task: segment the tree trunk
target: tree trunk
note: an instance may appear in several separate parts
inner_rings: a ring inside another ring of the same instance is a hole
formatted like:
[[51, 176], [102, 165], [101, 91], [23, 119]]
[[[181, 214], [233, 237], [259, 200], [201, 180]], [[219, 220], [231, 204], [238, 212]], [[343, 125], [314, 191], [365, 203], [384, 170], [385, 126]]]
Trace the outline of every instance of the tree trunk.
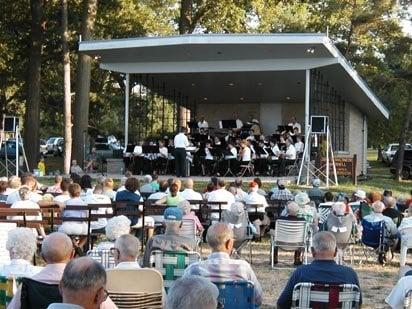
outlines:
[[68, 7], [67, 0], [61, 0], [62, 18], [62, 46], [63, 54], [64, 88], [64, 123], [65, 131], [64, 135], [65, 139], [64, 158], [64, 174], [69, 174], [70, 170], [72, 147], [72, 140], [71, 99], [71, 92], [70, 69], [70, 55], [68, 45], [69, 36], [68, 33]]
[[406, 137], [408, 131], [410, 126], [410, 122], [412, 113], [412, 90], [411, 85], [408, 85], [409, 89], [408, 101], [409, 103], [405, 117], [399, 141], [399, 152], [397, 164], [396, 163], [395, 181], [401, 181], [402, 177], [403, 164], [404, 160], [404, 156]]
[[[89, 99], [91, 70], [91, 57], [82, 53], [78, 55], [76, 86], [76, 93], [74, 111], [74, 132], [72, 150], [73, 148], [73, 154], [81, 167], [84, 161], [84, 154], [87, 135], [89, 112]], [[97, 0], [83, 0], [83, 8], [81, 26], [81, 32], [82, 40], [89, 40], [93, 31], [96, 17], [97, 7]]]
[[31, 20], [31, 32], [30, 37], [31, 41], [29, 55], [29, 62], [27, 82], [27, 102], [26, 106], [24, 139], [25, 147], [29, 168], [31, 170], [36, 167], [39, 153], [39, 138], [40, 108], [41, 70], [41, 59], [43, 39], [42, 16], [42, 0], [30, 0]]
[[382, 162], [382, 146], [379, 144], [377, 148], [377, 160], [378, 162]]
[[180, 16], [179, 21], [179, 34], [186, 34], [191, 33], [193, 12], [192, 0], [181, 0]]

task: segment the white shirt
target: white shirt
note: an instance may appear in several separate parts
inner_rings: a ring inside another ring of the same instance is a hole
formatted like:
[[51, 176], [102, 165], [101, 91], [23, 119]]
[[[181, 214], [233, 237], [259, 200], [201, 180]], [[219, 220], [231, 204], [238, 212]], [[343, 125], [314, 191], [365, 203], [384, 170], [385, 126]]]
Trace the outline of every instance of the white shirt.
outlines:
[[393, 309], [403, 309], [404, 299], [405, 296], [408, 291], [411, 290], [412, 284], [412, 276], [407, 276], [400, 278], [400, 279], [385, 300], [385, 302], [389, 304]]
[[295, 143], [294, 146], [297, 153], [302, 153], [304, 150], [304, 146], [303, 142], [300, 141], [300, 142]]
[[243, 123], [240, 119], [236, 119], [236, 128], [239, 129], [243, 127]]
[[160, 157], [165, 158], [167, 159], [168, 157], [168, 148], [166, 147], [160, 147], [159, 149]]
[[1, 276], [10, 277], [14, 276], [15, 277], [27, 277], [29, 278], [36, 274], [41, 270], [43, 269], [43, 267], [33, 266], [29, 261], [22, 259], [12, 259], [8, 265], [2, 265], [0, 268], [0, 274]]
[[152, 193], [148, 198], [150, 200], [158, 200], [168, 195], [166, 192], [154, 192], [156, 193]]
[[[235, 201], [234, 195], [222, 187], [221, 189], [216, 190], [209, 193], [208, 197], [208, 201], [218, 202], [227, 202], [227, 204], [222, 205], [220, 209], [225, 210], [230, 209], [230, 207]], [[219, 209], [218, 205], [212, 205], [211, 209]]]
[[119, 262], [115, 267], [115, 269], [123, 269], [130, 270], [137, 269], [141, 269], [141, 268], [137, 262]]
[[246, 192], [241, 188], [236, 188], [236, 191], [235, 200], [239, 202], [243, 202], [247, 196], [249, 194]]
[[207, 129], [209, 126], [207, 121], [205, 120], [203, 121], [199, 121], [198, 124], [198, 128], [203, 128]]
[[[111, 205], [111, 200], [108, 196], [99, 194], [90, 194], [92, 195], [87, 195], [84, 200], [87, 204], [106, 204]], [[90, 226], [92, 230], [97, 229], [103, 228], [106, 226], [107, 222], [107, 218], [100, 218], [96, 221], [91, 221]], [[92, 214], [112, 214], [114, 210], [110, 207], [107, 208], [100, 208], [97, 210], [92, 210]]]
[[197, 192], [192, 189], [187, 189], [187, 188], [181, 192], [180, 193], [181, 196], [186, 200], [203, 200], [202, 195], [198, 192]]
[[[25, 208], [36, 209], [40, 209], [40, 206], [36, 203], [30, 200], [20, 201], [22, 200], [18, 201], [17, 201], [11, 205], [11, 208]], [[37, 216], [26, 216], [26, 219], [29, 220], [42, 220], [42, 215], [40, 214]], [[23, 217], [21, 216], [13, 216], [9, 218], [11, 219], [9, 220], [23, 220]]]
[[187, 137], [184, 133], [180, 132], [182, 133], [178, 133], [174, 138], [174, 144], [175, 148], [182, 148], [187, 149], [185, 148], [189, 146], [189, 142]]
[[134, 147], [133, 154], [133, 155], [138, 156], [143, 156], [143, 152], [142, 147], [143, 146], [137, 145]]
[[241, 157], [242, 161], [247, 162], [251, 160], [251, 150], [250, 148], [246, 146], [243, 150], [242, 159]]
[[[258, 207], [257, 210], [259, 212], [263, 212], [265, 211], [265, 207], [269, 206], [268, 205], [265, 197], [257, 192], [257, 190], [252, 190], [245, 198], [244, 200], [245, 204], [256, 205], [256, 204], [263, 205], [262, 207]], [[255, 207], [254, 209], [253, 207], [248, 209], [249, 212], [255, 212]]]
[[287, 159], [292, 160], [296, 160], [296, 150], [294, 146], [293, 145], [289, 145], [289, 146], [286, 151], [285, 155]]
[[232, 155], [229, 155], [225, 156], [225, 159], [236, 159], [238, 154], [237, 149], [234, 147], [233, 147], [229, 150], [231, 154]]
[[[17, 190], [9, 195], [8, 195], [6, 203], [8, 204], [12, 204], [18, 201], [22, 201], [21, 200], [18, 189]], [[42, 200], [42, 196], [37, 193], [33, 192], [30, 192], [29, 196], [29, 200], [30, 200], [35, 203], [36, 203], [41, 200]]]
[[70, 199], [70, 198], [69, 194], [62, 194], [60, 195], [59, 195], [55, 197], [54, 198], [53, 200], [57, 202], [59, 202], [63, 203]]
[[213, 160], [213, 157], [209, 149], [210, 148], [205, 147], [205, 155], [206, 153], [205, 159], [208, 160]]

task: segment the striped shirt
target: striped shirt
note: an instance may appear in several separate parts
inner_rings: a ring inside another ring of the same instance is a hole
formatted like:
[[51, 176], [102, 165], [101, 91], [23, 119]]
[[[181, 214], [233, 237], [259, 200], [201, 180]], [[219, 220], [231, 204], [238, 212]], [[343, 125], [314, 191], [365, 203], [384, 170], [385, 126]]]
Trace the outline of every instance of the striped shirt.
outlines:
[[262, 288], [256, 276], [249, 263], [243, 260], [239, 260], [231, 259], [227, 253], [221, 252], [215, 252], [208, 256], [207, 260], [194, 263], [189, 266], [185, 271], [185, 275], [199, 275], [208, 279], [214, 282], [222, 282], [236, 280], [248, 280], [253, 282], [255, 291], [255, 304], [260, 305], [262, 301]]

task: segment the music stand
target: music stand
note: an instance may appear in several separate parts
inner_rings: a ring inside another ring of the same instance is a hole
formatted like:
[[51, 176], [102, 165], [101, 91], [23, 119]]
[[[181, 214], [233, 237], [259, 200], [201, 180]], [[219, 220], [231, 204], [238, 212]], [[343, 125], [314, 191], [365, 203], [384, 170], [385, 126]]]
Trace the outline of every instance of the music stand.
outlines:
[[236, 120], [221, 120], [221, 123], [222, 129], [232, 129], [237, 127], [236, 122]]

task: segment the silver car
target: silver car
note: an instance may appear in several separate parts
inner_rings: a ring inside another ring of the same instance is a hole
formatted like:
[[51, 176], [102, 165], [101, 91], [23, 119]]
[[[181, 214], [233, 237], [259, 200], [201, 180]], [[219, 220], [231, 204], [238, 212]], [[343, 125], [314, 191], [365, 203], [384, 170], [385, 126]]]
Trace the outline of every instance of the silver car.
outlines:
[[[394, 144], [389, 144], [383, 149], [381, 153], [382, 157], [382, 162], [383, 162], [389, 165], [392, 163], [393, 158], [395, 154], [399, 148], [399, 144], [397, 143], [392, 143]], [[405, 149], [408, 150], [412, 149], [412, 145], [410, 144], [405, 144]]]
[[62, 151], [61, 146], [64, 142], [64, 138], [62, 137], [50, 137], [47, 141], [46, 143], [47, 147], [47, 153], [50, 154], [57, 155], [61, 154]]

